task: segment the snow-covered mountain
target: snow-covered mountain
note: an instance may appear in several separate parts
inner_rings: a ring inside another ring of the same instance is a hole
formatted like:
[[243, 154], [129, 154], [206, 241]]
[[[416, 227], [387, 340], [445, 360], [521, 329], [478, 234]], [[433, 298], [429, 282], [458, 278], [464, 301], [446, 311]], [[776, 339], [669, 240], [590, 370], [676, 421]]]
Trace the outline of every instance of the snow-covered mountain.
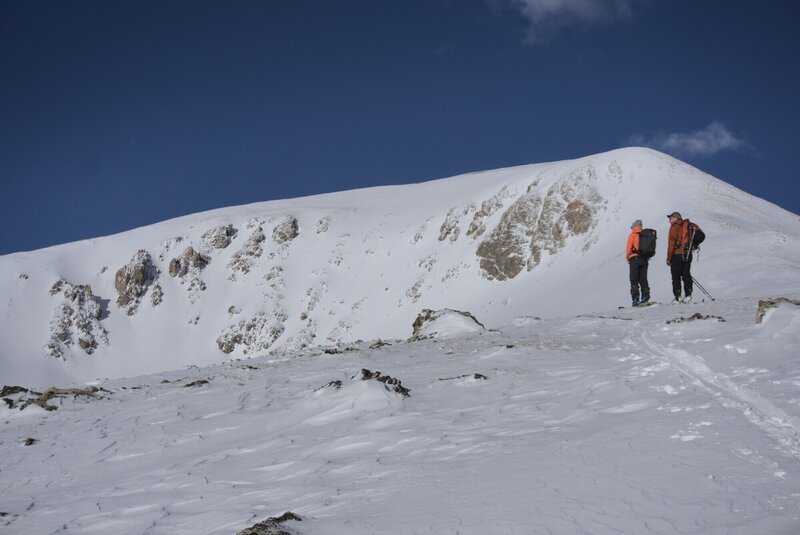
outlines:
[[677, 210], [700, 225], [708, 236], [693, 274], [715, 298], [800, 294], [800, 220], [798, 216], [750, 195], [673, 158], [648, 149], [629, 148], [574, 160], [476, 173], [414, 185], [382, 187], [221, 209], [180, 218], [107, 237], [0, 257], [0, 297], [6, 304], [0, 326], [0, 374], [5, 382], [41, 386], [129, 376], [310, 347], [366, 340], [407, 338], [420, 310], [449, 308], [470, 311], [489, 327], [501, 326], [520, 316], [554, 317], [609, 309], [628, 302], [627, 266], [622, 253], [631, 222], [637, 218], [660, 233], [659, 252], [651, 263], [650, 278], [654, 300], [671, 299], [669, 273], [665, 265], [667, 213]]
[[[417, 185], [379, 188], [230, 208], [180, 218], [110, 237], [0, 257], [0, 298], [6, 303], [0, 336], [0, 533], [285, 535], [589, 533], [596, 534], [796, 534], [800, 527], [800, 219], [659, 152], [627, 149], [571, 161], [471, 174]], [[666, 214], [676, 210], [700, 224], [708, 236], [692, 272], [716, 299], [672, 306], [665, 245]], [[655, 305], [618, 310], [629, 301], [624, 243], [635, 218], [660, 232], [659, 251], [649, 270]]]

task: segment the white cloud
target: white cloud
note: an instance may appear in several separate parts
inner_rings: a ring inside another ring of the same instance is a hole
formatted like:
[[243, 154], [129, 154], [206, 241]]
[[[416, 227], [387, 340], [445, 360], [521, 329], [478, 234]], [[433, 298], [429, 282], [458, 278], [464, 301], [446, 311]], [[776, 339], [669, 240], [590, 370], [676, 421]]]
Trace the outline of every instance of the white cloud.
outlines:
[[547, 40], [563, 28], [573, 24], [588, 25], [612, 21], [633, 16], [634, 6], [647, 0], [488, 0], [495, 4], [508, 5], [520, 11], [530, 24], [526, 41], [533, 43], [540, 43]]
[[747, 146], [747, 142], [743, 139], [739, 138], [731, 132], [720, 121], [713, 121], [703, 129], [688, 133], [658, 133], [649, 138], [638, 134], [630, 137], [626, 144], [650, 147], [677, 156], [710, 156], [723, 151], [740, 149]]

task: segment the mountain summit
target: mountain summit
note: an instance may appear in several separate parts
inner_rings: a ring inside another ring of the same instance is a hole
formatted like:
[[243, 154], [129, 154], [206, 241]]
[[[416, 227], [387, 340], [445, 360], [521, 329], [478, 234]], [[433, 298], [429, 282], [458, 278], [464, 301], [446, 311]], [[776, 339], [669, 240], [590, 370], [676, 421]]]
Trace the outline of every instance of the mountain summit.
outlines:
[[39, 384], [89, 381], [98, 377], [123, 377], [291, 349], [364, 340], [410, 337], [412, 322], [423, 309], [468, 310], [490, 329], [521, 316], [549, 317], [610, 309], [629, 300], [624, 248], [631, 221], [639, 219], [659, 233], [658, 253], [651, 262], [650, 281], [656, 301], [671, 296], [666, 262], [667, 214], [675, 210], [701, 225], [708, 237], [692, 273], [716, 297], [798, 293], [800, 260], [800, 221], [796, 215], [741, 191], [678, 160], [649, 149], [629, 148], [573, 160], [474, 173], [415, 185], [380, 187], [221, 209], [175, 219], [112, 236], [0, 257], [0, 295], [7, 306], [0, 330], [0, 371], [7, 383]]

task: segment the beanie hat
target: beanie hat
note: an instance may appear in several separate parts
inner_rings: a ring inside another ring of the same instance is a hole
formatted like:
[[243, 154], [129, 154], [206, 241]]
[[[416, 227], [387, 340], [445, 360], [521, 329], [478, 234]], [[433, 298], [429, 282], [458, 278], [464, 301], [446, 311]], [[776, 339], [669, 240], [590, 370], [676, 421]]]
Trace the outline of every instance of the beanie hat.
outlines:
[[643, 226], [642, 220], [638, 219], [632, 223], [631, 228], [639, 227]]

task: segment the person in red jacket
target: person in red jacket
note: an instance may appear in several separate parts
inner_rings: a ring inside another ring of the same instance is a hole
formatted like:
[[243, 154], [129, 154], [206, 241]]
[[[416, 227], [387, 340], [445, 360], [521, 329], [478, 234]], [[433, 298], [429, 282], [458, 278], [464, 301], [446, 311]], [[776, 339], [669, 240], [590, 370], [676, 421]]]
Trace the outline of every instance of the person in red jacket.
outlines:
[[650, 291], [647, 278], [648, 264], [648, 260], [640, 256], [638, 251], [639, 245], [639, 235], [642, 231], [643, 225], [641, 220], [637, 219], [631, 226], [631, 232], [628, 238], [626, 248], [626, 259], [629, 264], [629, 275], [631, 287], [630, 290], [633, 306], [637, 306], [649, 302], [650, 296]]
[[[686, 243], [684, 220], [679, 212], [673, 212], [667, 216], [671, 225], [668, 237], [667, 264], [671, 270], [672, 286], [674, 298], [673, 303], [690, 303], [692, 299], [693, 282], [691, 272], [692, 253], [690, 247]], [[681, 282], [683, 282], [683, 299], [681, 295]]]

